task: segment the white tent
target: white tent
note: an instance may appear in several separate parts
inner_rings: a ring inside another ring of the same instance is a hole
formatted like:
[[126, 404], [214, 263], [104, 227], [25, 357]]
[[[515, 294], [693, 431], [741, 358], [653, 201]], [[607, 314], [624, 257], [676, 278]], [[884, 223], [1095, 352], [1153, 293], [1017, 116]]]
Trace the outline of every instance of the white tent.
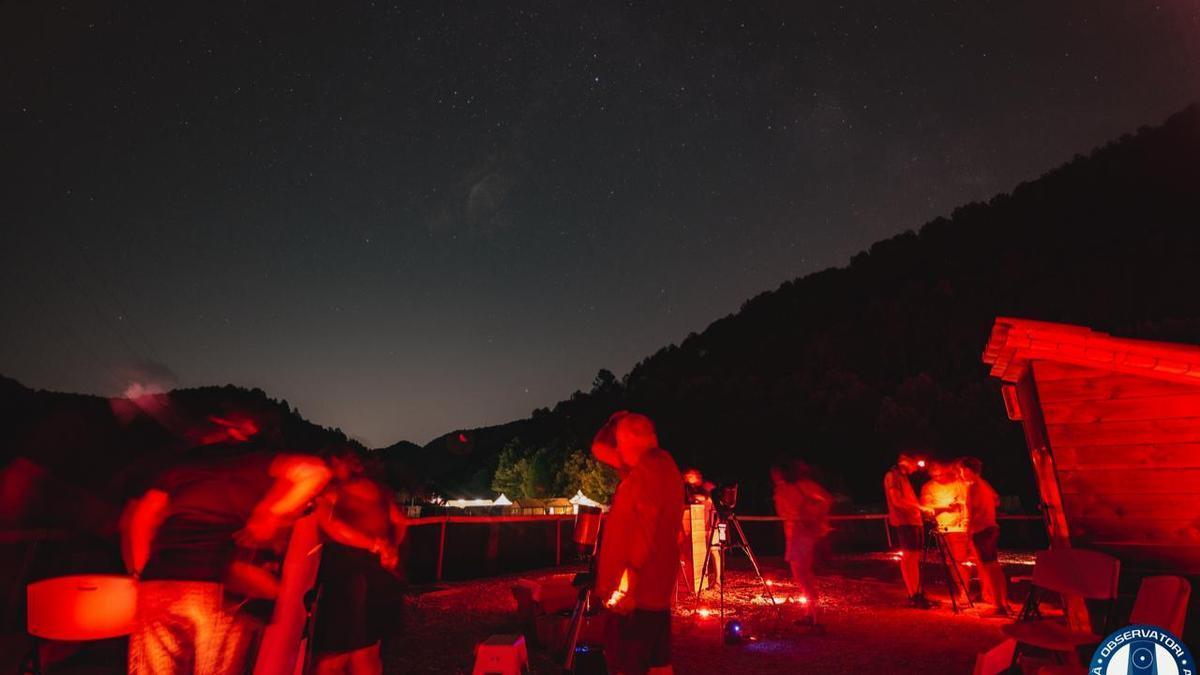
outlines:
[[486, 499], [461, 499], [449, 500], [445, 502], [445, 506], [457, 508], [479, 507], [502, 506], [507, 506], [513, 503], [503, 494], [502, 494], [494, 500]]
[[570, 503], [577, 507], [581, 505], [587, 506], [598, 507], [604, 510], [607, 510], [607, 505], [599, 503], [583, 494], [581, 488], [574, 496], [569, 499]]

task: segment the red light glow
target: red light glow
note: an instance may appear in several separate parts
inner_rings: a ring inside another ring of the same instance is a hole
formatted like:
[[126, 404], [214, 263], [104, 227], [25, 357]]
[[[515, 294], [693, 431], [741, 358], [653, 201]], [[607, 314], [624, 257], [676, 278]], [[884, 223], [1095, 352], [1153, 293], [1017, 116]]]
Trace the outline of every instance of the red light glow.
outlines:
[[27, 628], [30, 634], [53, 640], [77, 641], [105, 639], [129, 634], [132, 630], [135, 615], [137, 594], [134, 580], [130, 577], [111, 575], [74, 575], [47, 579], [29, 584], [27, 588]]
[[204, 445], [226, 442], [245, 442], [260, 432], [259, 424], [248, 415], [237, 413], [220, 417], [213, 415], [208, 417], [208, 421], [215, 426], [203, 432], [199, 437], [199, 444]]

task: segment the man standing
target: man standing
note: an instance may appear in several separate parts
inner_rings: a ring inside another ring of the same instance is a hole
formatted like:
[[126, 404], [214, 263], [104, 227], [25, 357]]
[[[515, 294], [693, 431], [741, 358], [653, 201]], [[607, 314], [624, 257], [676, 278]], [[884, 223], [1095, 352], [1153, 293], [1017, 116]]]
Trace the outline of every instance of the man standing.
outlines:
[[917, 498], [909, 477], [919, 469], [918, 459], [908, 453], [901, 453], [897, 462], [886, 474], [883, 483], [888, 509], [888, 523], [896, 532], [900, 550], [899, 566], [910, 604], [916, 608], [927, 609], [933, 605], [924, 595], [920, 577], [920, 558], [923, 547], [923, 508]]
[[952, 564], [956, 566], [958, 578], [955, 583], [961, 603], [968, 604], [971, 569], [969, 562], [970, 543], [968, 535], [969, 519], [967, 509], [967, 488], [957, 464], [938, 462], [930, 468], [930, 480], [923, 485], [921, 495], [921, 505], [934, 514], [938, 530], [944, 538]]
[[773, 497], [777, 515], [781, 518], [785, 536], [785, 558], [789, 564], [793, 579], [799, 587], [801, 601], [806, 612], [805, 622], [814, 624], [819, 601], [813, 567], [817, 542], [829, 532], [828, 516], [833, 502], [831, 495], [811, 477], [811, 470], [806, 463], [796, 460], [781, 462], [772, 468], [771, 475], [774, 487]]
[[622, 411], [613, 415], [597, 435], [592, 448], [600, 461], [618, 462], [623, 475], [606, 518], [598, 560], [596, 594], [616, 616], [610, 627], [607, 647], [610, 667], [614, 673], [637, 675], [645, 673], [670, 673], [670, 606], [679, 570], [678, 541], [682, 528], [680, 508], [684, 498], [683, 481], [673, 457], [660, 448], [653, 423], [646, 416]]
[[263, 622], [229, 601], [226, 592], [250, 599], [276, 597], [279, 579], [251, 559], [280, 538], [285, 538], [292, 520], [326, 484], [330, 473], [320, 458], [278, 455], [246, 446], [222, 443], [195, 449], [191, 463], [167, 471], [133, 508], [121, 534], [129, 572], [140, 578], [137, 614], [129, 648], [129, 672], [137, 674], [212, 673], [235, 673], [247, 671], [253, 646]]
[[968, 529], [980, 566], [980, 578], [985, 601], [993, 605], [995, 616], [1008, 616], [1006, 576], [998, 559], [999, 529], [996, 514], [1000, 496], [982, 476], [982, 461], [974, 457], [966, 457], [959, 460], [963, 478], [967, 485], [967, 509], [969, 521]]

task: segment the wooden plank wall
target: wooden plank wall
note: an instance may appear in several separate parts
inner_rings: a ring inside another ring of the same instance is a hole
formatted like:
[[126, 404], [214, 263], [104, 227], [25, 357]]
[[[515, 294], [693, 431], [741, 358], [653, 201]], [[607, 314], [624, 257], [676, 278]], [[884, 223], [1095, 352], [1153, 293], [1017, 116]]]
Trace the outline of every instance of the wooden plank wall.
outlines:
[[1131, 564], [1200, 574], [1200, 387], [1191, 385], [1043, 361], [1033, 362], [1033, 373], [1057, 470], [1072, 542], [1076, 546], [1109, 551]]

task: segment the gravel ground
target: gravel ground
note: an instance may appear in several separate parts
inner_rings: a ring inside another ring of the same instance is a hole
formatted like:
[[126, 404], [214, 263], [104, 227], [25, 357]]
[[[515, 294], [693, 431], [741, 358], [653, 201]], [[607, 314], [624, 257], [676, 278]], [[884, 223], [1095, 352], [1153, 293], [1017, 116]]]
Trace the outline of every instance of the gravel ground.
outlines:
[[[681, 598], [673, 620], [673, 651], [676, 673], [788, 673], [801, 671], [829, 673], [970, 673], [975, 654], [1000, 641], [1002, 620], [987, 618], [972, 610], [955, 616], [944, 602], [942, 608], [923, 612], [903, 607], [903, 593], [893, 564], [882, 556], [845, 557], [819, 571], [822, 608], [819, 620], [825, 630], [818, 634], [792, 623], [803, 610], [794, 600], [772, 608], [747, 565], [740, 560], [731, 562], [726, 600], [728, 614], [738, 618], [756, 639], [736, 647], [722, 644], [716, 593], [707, 591], [700, 599]], [[518, 578], [543, 579], [565, 575], [562, 569], [416, 589], [406, 610], [404, 629], [385, 648], [386, 673], [469, 673], [473, 662], [473, 646], [492, 634], [520, 632], [511, 586]], [[782, 560], [766, 560], [765, 573], [781, 597], [790, 590]], [[552, 656], [539, 649], [530, 650], [533, 673], [561, 673]], [[930, 581], [931, 595], [946, 600], [943, 588]]]

